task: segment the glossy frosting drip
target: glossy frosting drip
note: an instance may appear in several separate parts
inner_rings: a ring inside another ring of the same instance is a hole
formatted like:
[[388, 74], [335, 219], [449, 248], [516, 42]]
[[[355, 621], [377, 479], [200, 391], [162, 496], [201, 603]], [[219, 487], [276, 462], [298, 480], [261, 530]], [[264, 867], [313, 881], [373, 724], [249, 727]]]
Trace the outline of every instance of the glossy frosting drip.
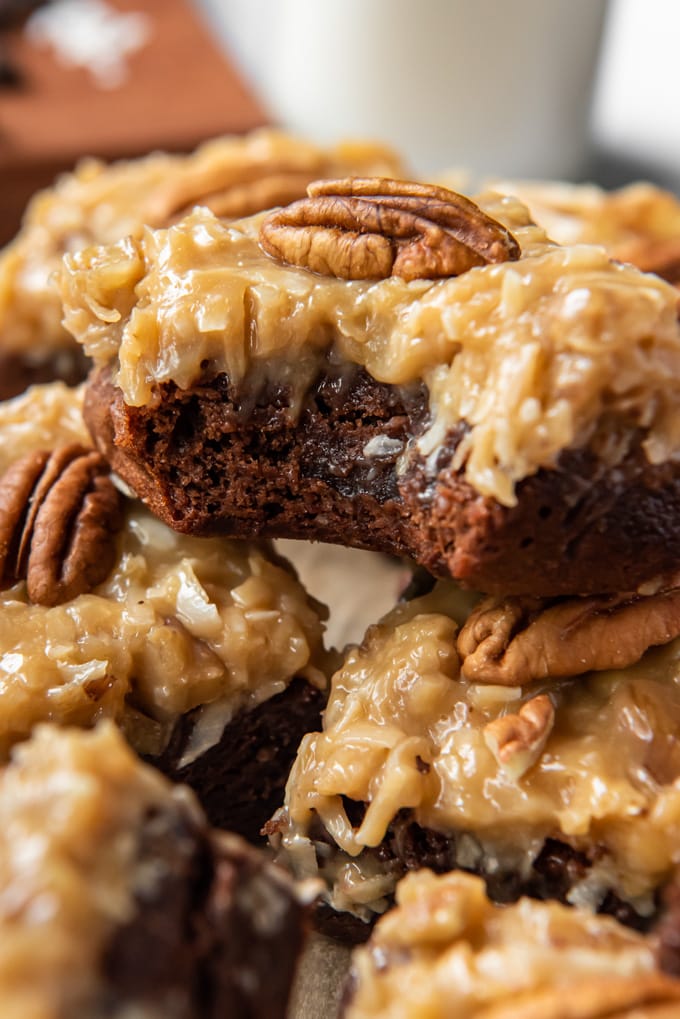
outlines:
[[200, 201], [211, 206], [223, 216], [243, 216], [304, 193], [305, 184], [314, 178], [355, 173], [399, 173], [399, 162], [391, 152], [378, 145], [349, 141], [327, 150], [276, 131], [260, 130], [245, 136], [222, 137], [208, 142], [189, 155], [153, 154], [147, 157], [108, 165], [93, 159], [82, 161], [73, 172], [60, 177], [53, 187], [37, 194], [28, 206], [19, 235], [0, 255], [0, 329], [3, 350], [33, 352], [60, 349], [74, 342], [61, 325], [62, 309], [53, 277], [65, 252], [74, 252], [92, 244], [109, 244], [127, 236], [140, 237], [144, 226], [162, 227]]
[[549, 241], [517, 200], [490, 194], [476, 199], [484, 211], [510, 228], [523, 250], [519, 261], [474, 268], [457, 277], [438, 281], [387, 279], [376, 282], [339, 280], [282, 265], [262, 252], [258, 243], [259, 216], [229, 226], [201, 208], [169, 230], [146, 231], [143, 238], [69, 255], [60, 279], [67, 327], [98, 364], [114, 363], [116, 381], [130, 406], [153, 402], [157, 384], [172, 380], [184, 389], [203, 376], [227, 372], [234, 381], [283, 360], [304, 368], [334, 348], [338, 356], [363, 366], [378, 380], [396, 385], [423, 379], [430, 391], [431, 424], [417, 445], [421, 455], [434, 454], [452, 426], [464, 420], [469, 428], [454, 461], [477, 491], [512, 506], [516, 482], [545, 466], [552, 466], [564, 449], [589, 443], [604, 416], [624, 418], [646, 430], [644, 449], [652, 463], [675, 457], [680, 436], [680, 325], [677, 318], [677, 291], [661, 280], [612, 262], [603, 248], [584, 245], [562, 248]]
[[[323, 731], [304, 737], [287, 789], [283, 844], [302, 873], [314, 873], [318, 864], [311, 846], [316, 815], [342, 851], [324, 869], [332, 900], [339, 908], [382, 910], [395, 882], [362, 850], [380, 845], [400, 809], [409, 809], [420, 826], [442, 833], [465, 834], [458, 842], [460, 865], [473, 869], [483, 864], [525, 876], [547, 838], [556, 838], [589, 855], [597, 846], [596, 863], [570, 894], [572, 901], [598, 904], [610, 887], [644, 913], [652, 909], [652, 893], [680, 860], [680, 752], [675, 734], [680, 726], [680, 641], [649, 651], [638, 663], [627, 668], [515, 687], [468, 682], [461, 674], [455, 635], [469, 612], [472, 596], [462, 594], [452, 583], [442, 581], [431, 594], [399, 607], [369, 632], [363, 646], [350, 650], [342, 668], [334, 675]], [[517, 715], [532, 698], [547, 694], [554, 716], [537, 742], [515, 746], [515, 757], [502, 758], [491, 736], [499, 719]], [[343, 797], [368, 805], [358, 827], [350, 822]]]
[[[321, 608], [310, 600], [292, 572], [274, 561], [263, 544], [183, 537], [156, 520], [140, 503], [129, 500], [113, 571], [94, 591], [52, 608], [29, 604], [24, 581], [0, 593], [0, 759], [41, 720], [88, 726], [101, 717], [114, 717], [126, 730], [139, 751], [157, 753], [179, 715], [203, 705], [196, 736], [204, 749], [219, 740], [223, 727], [240, 708], [252, 707], [285, 689], [295, 675], [305, 676], [318, 685], [324, 685]], [[0, 474], [23, 453], [74, 441], [90, 444], [80, 414], [83, 393], [57, 383], [31, 389], [26, 395], [0, 406]]]

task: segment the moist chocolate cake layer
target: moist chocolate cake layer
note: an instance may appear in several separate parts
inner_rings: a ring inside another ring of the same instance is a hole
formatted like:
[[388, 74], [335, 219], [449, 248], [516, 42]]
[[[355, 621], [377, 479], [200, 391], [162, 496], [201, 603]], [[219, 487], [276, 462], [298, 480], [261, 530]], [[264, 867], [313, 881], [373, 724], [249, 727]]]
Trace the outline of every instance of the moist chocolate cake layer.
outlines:
[[326, 695], [301, 678], [297, 678], [282, 692], [250, 710], [241, 711], [227, 724], [219, 741], [186, 764], [182, 760], [189, 748], [197, 712], [182, 716], [175, 727], [168, 745], [160, 757], [145, 758], [174, 781], [186, 783], [195, 791], [212, 825], [237, 833], [252, 842], [259, 841], [261, 828], [283, 801], [284, 788], [302, 736], [319, 728]]
[[326, 541], [411, 557], [438, 576], [452, 575], [467, 586], [492, 593], [550, 596], [627, 591], [674, 569], [680, 557], [680, 477], [673, 463], [650, 464], [642, 448], [643, 435], [611, 421], [607, 450], [584, 449], [564, 451], [554, 469], [542, 469], [517, 485], [517, 505], [509, 508], [477, 493], [451, 463], [465, 426], [451, 432], [433, 462], [417, 453], [415, 441], [427, 426], [427, 393], [422, 385], [399, 389], [375, 381], [362, 368], [329, 363], [294, 408], [290, 386], [263, 381], [234, 390], [225, 374], [184, 391], [171, 383], [160, 386], [154, 403], [138, 408], [127, 406], [106, 369], [93, 374], [86, 398], [85, 417], [97, 444], [125, 480], [162, 520], [181, 532], [205, 535], [290, 537]]
[[[485, 862], [471, 871], [484, 878], [490, 899], [499, 903], [511, 903], [525, 895], [542, 900], [554, 900], [567, 903], [569, 893], [573, 886], [584, 879], [593, 862], [584, 854], [557, 839], [548, 838], [533, 863], [530, 874], [509, 873], [484, 866]], [[392, 824], [383, 843], [376, 851], [385, 863], [403, 873], [426, 867], [439, 874], [461, 867], [456, 858], [456, 839], [424, 828], [413, 821], [408, 811], [402, 811]], [[602, 901], [597, 911], [615, 916], [618, 921], [643, 931], [651, 925], [651, 918], [639, 915], [632, 907], [610, 891]]]
[[135, 890], [136, 910], [132, 919], [117, 929], [107, 946], [102, 963], [104, 992], [98, 1015], [118, 1015], [122, 1002], [131, 1001], [169, 1019], [214, 1019], [227, 1015], [236, 1019], [277, 1019], [284, 1016], [297, 956], [302, 946], [302, 910], [287, 883], [274, 875], [271, 866], [255, 851], [230, 836], [216, 837], [199, 826], [191, 815], [178, 811], [157, 813], [147, 819], [138, 839], [139, 878]]
[[[503, 904], [512, 903], [524, 896], [546, 901], [553, 900], [568, 904], [571, 889], [586, 878], [592, 863], [585, 854], [557, 839], [548, 838], [533, 862], [530, 873], [508, 872], [493, 866], [496, 862], [482, 858], [477, 866], [461, 867], [456, 838], [421, 826], [414, 821], [409, 811], [403, 810], [393, 821], [383, 842], [374, 849], [367, 849], [361, 854], [376, 856], [385, 871], [393, 874], [398, 881], [408, 872], [427, 868], [438, 874], [463, 869], [484, 878], [490, 900]], [[314, 915], [315, 926], [324, 934], [352, 944], [361, 943], [368, 938], [378, 914], [373, 915], [372, 921], [364, 922], [356, 915], [335, 910], [326, 902], [317, 904]], [[660, 912], [644, 917], [610, 889], [599, 905], [597, 911], [612, 916], [625, 925], [641, 931], [650, 930], [659, 919]], [[670, 946], [674, 933], [679, 939], [680, 904], [673, 910], [674, 900], [669, 898], [666, 944]], [[314, 828], [314, 841], [335, 843], [318, 823]]]

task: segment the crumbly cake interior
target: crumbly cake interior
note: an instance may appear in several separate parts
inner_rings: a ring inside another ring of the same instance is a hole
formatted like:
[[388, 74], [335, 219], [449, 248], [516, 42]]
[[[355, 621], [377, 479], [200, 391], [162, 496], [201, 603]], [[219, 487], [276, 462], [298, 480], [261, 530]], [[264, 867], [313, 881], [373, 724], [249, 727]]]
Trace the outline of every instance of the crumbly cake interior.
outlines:
[[61, 325], [62, 309], [53, 277], [65, 252], [74, 252], [92, 244], [109, 244], [129, 235], [140, 237], [145, 226], [164, 226], [196, 204], [206, 204], [222, 217], [240, 217], [301, 196], [307, 183], [314, 178], [355, 173], [399, 173], [398, 158], [380, 145], [348, 141], [328, 150], [272, 130], [259, 130], [243, 137], [231, 136], [211, 140], [189, 155], [153, 154], [145, 158], [108, 165], [93, 159], [83, 161], [74, 171], [59, 178], [53, 187], [37, 194], [29, 205], [19, 235], [0, 255], [0, 329], [3, 351], [22, 352], [30, 358], [40, 352], [63, 349], [74, 342]]
[[[130, 499], [113, 569], [107, 579], [91, 592], [54, 607], [30, 604], [23, 581], [0, 593], [0, 756], [6, 756], [13, 743], [29, 735], [36, 722], [50, 720], [65, 724], [91, 725], [101, 717], [112, 717], [123, 727], [136, 749], [147, 754], [159, 753], [179, 716], [201, 705], [185, 762], [219, 741], [223, 729], [240, 708], [249, 708], [284, 690], [296, 674], [319, 686], [324, 686], [321, 608], [310, 600], [292, 572], [276, 561], [262, 544], [182, 537], [155, 519], [142, 505]], [[81, 417], [82, 393], [55, 382], [0, 405], [0, 475], [12, 461], [27, 452], [76, 441], [90, 445]]]
[[379, 921], [368, 945], [356, 951], [353, 960], [355, 985], [345, 1019], [477, 1019], [583, 1019], [651, 1017], [670, 1019], [680, 1011], [680, 983], [657, 973], [654, 954], [650, 941], [611, 920], [553, 903], [539, 903], [525, 898], [509, 908], [490, 904], [480, 878], [459, 874], [436, 876], [427, 870], [406, 876], [397, 889], [397, 907]]
[[[680, 726], [680, 640], [649, 650], [635, 665], [512, 686], [465, 679], [456, 645], [457, 628], [467, 619], [475, 596], [462, 593], [451, 582], [440, 582], [430, 594], [399, 607], [369, 631], [363, 646], [351, 650], [333, 679], [322, 732], [304, 737], [287, 786], [286, 805], [280, 825], [284, 850], [299, 873], [323, 875], [331, 904], [367, 919], [386, 908], [397, 878], [370, 848], [380, 846], [402, 810], [424, 829], [452, 836], [458, 866], [483, 872], [527, 876], [547, 839], [556, 839], [585, 854], [592, 864], [569, 891], [569, 901], [597, 907], [611, 890], [643, 916], [653, 914], [655, 891], [680, 861], [680, 754], [675, 736]], [[534, 741], [522, 736], [522, 708], [530, 702], [547, 706], [551, 716]], [[504, 751], [498, 733], [501, 718], [517, 730]], [[319, 820], [337, 848], [331, 849], [319, 839]]]
[[[592, 441], [604, 416], [642, 427], [647, 458], [655, 464], [674, 456], [680, 423], [678, 393], [673, 381], [680, 371], [680, 325], [677, 318], [677, 291], [664, 281], [611, 261], [603, 248], [583, 245], [562, 248], [549, 241], [518, 200], [490, 194], [476, 198], [483, 211], [510, 229], [523, 249], [519, 261], [482, 266], [444, 280], [339, 280], [281, 264], [264, 253], [258, 243], [259, 215], [228, 226], [201, 208], [168, 230], [146, 231], [141, 238], [68, 255], [61, 278], [66, 325], [97, 365], [114, 364], [114, 379], [130, 406], [154, 404], [160, 383], [173, 381], [183, 389], [225, 372], [234, 385], [249, 374], [293, 384], [302, 396], [330, 349], [338, 359], [362, 365], [377, 381], [400, 385], [424, 379], [429, 391], [431, 425], [403, 455], [403, 471], [413, 453], [434, 456], [453, 426], [465, 421], [468, 431], [457, 447], [454, 468], [463, 467], [466, 480], [480, 493], [512, 506], [516, 500], [515, 483], [543, 467], [553, 465], [562, 450]], [[601, 442], [598, 454], [613, 465], [624, 452], [615, 444]]]
[[[3, 836], [0, 842], [0, 1009], [4, 1019], [59, 1019], [67, 1015], [91, 1015], [87, 1004], [97, 996], [101, 954], [111, 931], [131, 920], [136, 909], [133, 891], [146, 885], [150, 893], [163, 874], [147, 866], [147, 874], [139, 873], [136, 857], [139, 830], [149, 814], [168, 811], [200, 816], [187, 789], [173, 788], [154, 769], [142, 766], [112, 725], [104, 723], [90, 733], [40, 726], [32, 739], [17, 748], [12, 762], [0, 775], [0, 820]], [[140, 1008], [139, 1019], [158, 1019], [158, 1015]]]

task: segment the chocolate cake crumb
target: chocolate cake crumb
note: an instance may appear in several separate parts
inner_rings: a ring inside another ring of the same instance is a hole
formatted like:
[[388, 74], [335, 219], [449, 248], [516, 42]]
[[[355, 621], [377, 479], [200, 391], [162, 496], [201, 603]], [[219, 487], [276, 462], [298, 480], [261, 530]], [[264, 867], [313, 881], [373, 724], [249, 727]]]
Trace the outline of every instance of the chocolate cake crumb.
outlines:
[[395, 387], [377, 382], [359, 367], [327, 361], [298, 408], [288, 385], [251, 379], [236, 389], [223, 374], [183, 391], [172, 382], [158, 386], [157, 399], [143, 407], [127, 406], [106, 368], [92, 375], [84, 413], [97, 445], [156, 515], [177, 530], [202, 535], [219, 533], [234, 537], [286, 537], [326, 541], [413, 558], [435, 576], [453, 576], [466, 586], [490, 593], [554, 596], [628, 591], [670, 570], [680, 557], [680, 477], [673, 463], [649, 464], [642, 447], [643, 435], [619, 422], [610, 422], [628, 451], [616, 466], [608, 466], [593, 449], [565, 450], [552, 470], [542, 469], [517, 485], [517, 506], [507, 507], [477, 493], [451, 463], [466, 426], [453, 428], [434, 462], [414, 452], [414, 443], [427, 426], [428, 406], [425, 386]]

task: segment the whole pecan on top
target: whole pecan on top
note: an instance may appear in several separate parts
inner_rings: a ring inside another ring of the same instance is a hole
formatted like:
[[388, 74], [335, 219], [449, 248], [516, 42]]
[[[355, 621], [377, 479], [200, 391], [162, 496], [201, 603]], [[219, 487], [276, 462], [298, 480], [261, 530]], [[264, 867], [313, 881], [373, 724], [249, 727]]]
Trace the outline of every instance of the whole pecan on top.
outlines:
[[266, 252], [289, 264], [345, 279], [378, 279], [395, 276], [408, 280], [457, 276], [476, 266], [519, 259], [520, 251], [517, 241], [504, 226], [484, 213], [474, 202], [446, 188], [383, 178], [349, 178], [342, 180], [312, 182], [307, 189], [308, 196], [283, 209], [275, 210], [262, 221], [259, 241]]
[[97, 452], [74, 443], [52, 451], [36, 451], [27, 454], [10, 466], [0, 480], [0, 578], [3, 588], [25, 578], [29, 600], [36, 604], [51, 606], [62, 603], [92, 589], [107, 577], [115, 561], [116, 549], [113, 539], [123, 523], [122, 504], [124, 499], [112, 483], [108, 462]]
[[477, 605], [459, 633], [457, 642], [462, 674], [472, 682], [515, 686], [542, 679], [575, 676], [591, 671], [624, 668], [635, 663], [651, 647], [667, 643], [680, 634], [680, 587], [670, 587], [651, 595], [621, 595], [572, 598], [556, 602], [527, 597], [489, 597]]

